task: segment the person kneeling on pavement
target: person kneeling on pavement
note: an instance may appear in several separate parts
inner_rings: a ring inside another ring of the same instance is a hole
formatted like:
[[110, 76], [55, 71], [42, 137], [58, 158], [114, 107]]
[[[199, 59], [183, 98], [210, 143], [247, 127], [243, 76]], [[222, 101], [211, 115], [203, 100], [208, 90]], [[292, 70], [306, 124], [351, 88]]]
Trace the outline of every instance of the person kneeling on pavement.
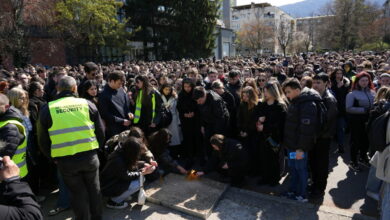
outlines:
[[130, 196], [139, 190], [141, 186], [140, 177], [141, 175], [145, 176], [151, 173], [155, 170], [155, 166], [138, 160], [141, 156], [142, 144], [141, 140], [133, 137], [131, 137], [125, 141], [120, 148], [116, 149], [112, 154], [110, 154], [106, 165], [101, 174], [101, 191], [103, 195], [109, 197], [109, 199], [106, 205], [108, 208], [119, 209], [127, 208], [128, 204], [125, 200], [130, 200]]
[[168, 148], [172, 136], [169, 130], [165, 128], [163, 128], [149, 136], [148, 141], [150, 149], [156, 160], [159, 165], [158, 170], [160, 176], [164, 176], [171, 172], [176, 173], [182, 174], [184, 175], [188, 173], [188, 171], [180, 165], [177, 161], [173, 159]]
[[210, 143], [214, 151], [214, 157], [211, 159], [209, 161], [204, 172], [197, 172], [197, 175], [200, 176], [209, 171], [215, 170], [222, 174], [227, 176], [230, 180], [231, 186], [239, 187], [243, 185], [248, 168], [247, 165], [248, 157], [247, 153], [240, 142], [234, 139], [226, 138], [224, 135], [216, 134], [210, 138]]

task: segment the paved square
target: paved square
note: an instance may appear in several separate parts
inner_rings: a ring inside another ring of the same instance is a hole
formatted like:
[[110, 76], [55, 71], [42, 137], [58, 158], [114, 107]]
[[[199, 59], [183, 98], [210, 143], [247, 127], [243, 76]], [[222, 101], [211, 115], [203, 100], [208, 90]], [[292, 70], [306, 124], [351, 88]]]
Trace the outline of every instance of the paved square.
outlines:
[[175, 174], [169, 174], [163, 180], [154, 182], [145, 189], [146, 191], [148, 201], [153, 203], [160, 204], [166, 207], [174, 209], [185, 213], [191, 215], [205, 219], [209, 216], [228, 186], [227, 184], [214, 181], [209, 179], [203, 178], [196, 180], [189, 181], [183, 176]]

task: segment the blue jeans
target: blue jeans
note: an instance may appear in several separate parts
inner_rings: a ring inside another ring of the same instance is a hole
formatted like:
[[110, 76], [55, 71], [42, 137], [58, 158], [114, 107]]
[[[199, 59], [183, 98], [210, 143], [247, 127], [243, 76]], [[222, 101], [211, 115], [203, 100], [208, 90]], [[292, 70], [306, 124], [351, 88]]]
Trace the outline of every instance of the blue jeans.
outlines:
[[140, 190], [140, 182], [139, 180], [135, 180], [131, 182], [127, 190], [120, 195], [116, 197], [112, 197], [111, 200], [117, 203], [120, 203], [124, 201], [130, 196], [136, 192]]
[[[291, 180], [290, 187], [290, 191], [295, 193], [298, 196], [307, 197], [308, 168], [307, 164], [308, 160], [308, 155], [306, 151], [304, 154], [304, 158], [300, 160], [292, 159], [288, 158], [288, 165], [290, 170]], [[296, 152], [294, 151], [288, 150], [288, 155], [290, 155], [290, 152]]]
[[381, 187], [382, 183], [382, 180], [378, 179], [376, 176], [376, 168], [373, 166], [371, 166], [369, 172], [366, 185], [366, 190], [371, 192], [379, 194], [380, 192]]
[[390, 219], [390, 183], [386, 182], [383, 182], [384, 188], [383, 187], [383, 192], [381, 208], [381, 220], [386, 220]]
[[70, 208], [70, 202], [69, 193], [67, 187], [66, 187], [62, 176], [58, 170], [57, 168], [57, 175], [59, 186], [59, 195], [57, 203], [57, 208]]
[[344, 140], [346, 124], [346, 120], [345, 116], [338, 116], [337, 121], [337, 143], [340, 145], [344, 145]]

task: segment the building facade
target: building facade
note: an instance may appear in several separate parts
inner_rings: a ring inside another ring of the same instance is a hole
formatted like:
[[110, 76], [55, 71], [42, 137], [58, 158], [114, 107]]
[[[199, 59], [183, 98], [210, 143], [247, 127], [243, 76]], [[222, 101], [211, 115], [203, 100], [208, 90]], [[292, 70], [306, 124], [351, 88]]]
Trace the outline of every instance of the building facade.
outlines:
[[[274, 35], [271, 39], [267, 39], [264, 48], [258, 53], [265, 54], [281, 54], [282, 50], [277, 39], [277, 33], [281, 22], [287, 22], [294, 30], [294, 18], [279, 8], [268, 3], [261, 3], [257, 4], [253, 3], [248, 5], [236, 6], [232, 8], [231, 28], [236, 32], [238, 32], [244, 28], [245, 24], [249, 24], [255, 22], [260, 22], [265, 25], [271, 27], [274, 31]], [[241, 54], [246, 52], [240, 51]]]
[[326, 16], [321, 16], [305, 17], [296, 19], [296, 30], [297, 32], [301, 32], [308, 36], [308, 37], [310, 41], [310, 50], [315, 50], [315, 51], [328, 49], [325, 41], [321, 37], [323, 29], [334, 16], [332, 15], [328, 15]]

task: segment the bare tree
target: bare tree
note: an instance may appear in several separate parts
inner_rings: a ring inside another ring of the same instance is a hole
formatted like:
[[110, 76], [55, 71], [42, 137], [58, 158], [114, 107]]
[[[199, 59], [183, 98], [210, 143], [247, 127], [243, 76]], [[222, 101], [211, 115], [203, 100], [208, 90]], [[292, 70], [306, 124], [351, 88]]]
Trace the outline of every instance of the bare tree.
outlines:
[[321, 31], [321, 39], [328, 42], [327, 43], [331, 49], [340, 49], [349, 50], [358, 48], [364, 44], [367, 39], [363, 36], [367, 35], [367, 29], [380, 17], [379, 14], [380, 11], [378, 6], [362, 0], [334, 0], [322, 9], [323, 13], [330, 15], [334, 15], [329, 19], [327, 23]]
[[56, 1], [50, 0], [1, 0], [0, 7], [0, 60], [4, 60], [11, 55], [16, 66], [20, 66], [26, 63], [28, 59], [29, 43], [27, 38], [29, 33], [33, 28], [37, 29], [37, 28], [49, 26], [54, 14], [53, 6]]
[[250, 51], [253, 55], [256, 54], [263, 49], [267, 41], [268, 40], [273, 38], [274, 34], [272, 27], [268, 26], [262, 21], [261, 21], [257, 19], [249, 23], [243, 25], [243, 26], [237, 35], [237, 42], [240, 48], [245, 50], [246, 49]]
[[282, 19], [280, 22], [278, 27], [277, 28], [277, 36], [278, 42], [283, 51], [283, 54], [285, 58], [286, 56], [286, 52], [287, 48], [290, 44], [293, 39], [293, 24], [287, 20], [286, 19]]

